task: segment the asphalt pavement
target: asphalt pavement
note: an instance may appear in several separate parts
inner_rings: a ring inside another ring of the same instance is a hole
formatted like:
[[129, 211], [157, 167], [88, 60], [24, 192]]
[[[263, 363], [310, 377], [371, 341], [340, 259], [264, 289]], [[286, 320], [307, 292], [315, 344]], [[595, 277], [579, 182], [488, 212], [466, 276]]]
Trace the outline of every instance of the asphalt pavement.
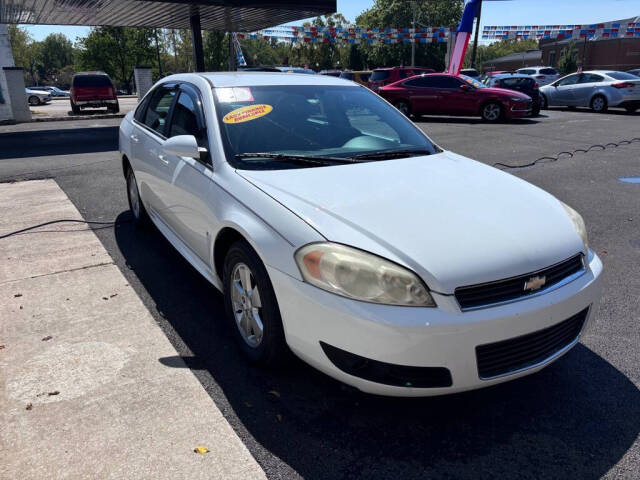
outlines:
[[418, 399], [379, 398], [355, 392], [296, 360], [283, 371], [262, 371], [247, 365], [236, 349], [223, 318], [222, 297], [156, 231], [138, 232], [131, 226], [117, 145], [117, 119], [0, 126], [0, 182], [36, 178], [54, 178], [86, 220], [118, 220], [119, 228], [95, 230], [99, 239], [189, 368], [270, 478], [336, 479], [341, 478], [444, 478], [467, 479], [490, 478], [549, 479], [640, 478], [640, 327], [640, 275], [640, 185], [620, 182], [619, 177], [640, 177], [640, 116], [617, 113], [598, 115], [585, 111], [551, 110], [540, 118], [490, 126], [474, 119], [424, 118], [417, 122], [439, 145], [489, 164], [523, 165], [538, 161], [533, 167], [508, 169], [512, 173], [547, 190], [582, 213], [588, 226], [591, 247], [601, 256], [605, 267], [605, 285], [601, 307], [581, 344], [557, 362], [537, 374], [487, 389], [446, 397]]
[[[56, 118], [68, 118], [72, 116], [69, 98], [54, 98], [50, 103], [30, 107], [31, 112], [34, 119], [42, 120]], [[120, 114], [125, 114], [136, 107], [138, 101], [137, 97], [119, 97]], [[96, 115], [102, 115], [107, 114], [106, 106], [105, 108], [90, 108], [81, 110], [81, 115], [85, 116]]]

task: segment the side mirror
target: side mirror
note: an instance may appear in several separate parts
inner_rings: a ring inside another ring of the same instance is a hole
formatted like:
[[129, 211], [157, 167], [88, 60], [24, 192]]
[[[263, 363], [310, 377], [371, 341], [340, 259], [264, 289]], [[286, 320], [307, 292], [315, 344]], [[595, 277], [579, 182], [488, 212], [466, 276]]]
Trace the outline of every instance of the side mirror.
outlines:
[[469, 85], [467, 84], [462, 84], [460, 87], [461, 90], [467, 92], [471, 90], [473, 88]]
[[192, 135], [178, 135], [180, 136], [175, 136], [168, 139], [162, 144], [162, 149], [164, 153], [183, 157], [200, 158], [200, 153], [207, 150], [198, 146], [196, 138]]

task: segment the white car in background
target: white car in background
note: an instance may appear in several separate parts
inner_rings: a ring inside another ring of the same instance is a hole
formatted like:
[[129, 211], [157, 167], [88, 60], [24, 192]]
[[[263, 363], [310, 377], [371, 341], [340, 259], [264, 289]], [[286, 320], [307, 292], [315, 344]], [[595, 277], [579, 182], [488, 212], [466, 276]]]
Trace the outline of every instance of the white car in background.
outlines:
[[564, 77], [553, 83], [540, 89], [543, 100], [543, 109], [552, 106], [587, 107], [598, 113], [604, 113], [611, 107], [623, 108], [632, 114], [640, 108], [640, 78], [627, 72], [611, 71], [602, 71], [598, 70], [572, 74]]
[[29, 88], [25, 88], [26, 95], [28, 104], [32, 106], [35, 106], [51, 102], [51, 96], [49, 92], [42, 90], [34, 90]]
[[256, 73], [180, 74], [161, 79], [120, 125], [119, 142], [130, 207], [137, 226], [151, 222], [202, 275], [223, 292], [227, 317], [241, 349], [250, 361], [266, 366], [287, 360], [288, 349], [323, 372], [369, 393], [398, 396], [439, 395], [488, 386], [538, 371], [574, 347], [593, 314], [600, 296], [602, 263], [588, 245], [585, 225], [577, 212], [549, 194], [521, 179], [460, 155], [442, 150], [400, 112], [365, 87], [332, 76]]
[[560, 74], [555, 68], [551, 67], [538, 66], [536, 67], [528, 67], [522, 68], [517, 70], [517, 73], [529, 75], [535, 78], [537, 82], [540, 86], [544, 86], [549, 84], [560, 78]]

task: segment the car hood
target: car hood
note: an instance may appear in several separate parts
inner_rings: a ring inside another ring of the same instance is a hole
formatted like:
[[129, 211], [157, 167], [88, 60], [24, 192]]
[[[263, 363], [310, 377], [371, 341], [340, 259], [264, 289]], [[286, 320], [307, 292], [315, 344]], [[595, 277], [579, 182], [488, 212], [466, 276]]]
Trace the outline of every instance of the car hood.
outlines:
[[376, 254], [406, 266], [421, 276], [432, 290], [450, 295], [458, 287], [502, 279], [535, 271], [562, 261], [585, 249], [582, 242], [561, 203], [548, 193], [518, 178], [483, 164], [449, 152], [434, 155], [327, 167], [264, 171], [238, 170], [240, 175], [300, 217], [328, 240], [353, 246]]

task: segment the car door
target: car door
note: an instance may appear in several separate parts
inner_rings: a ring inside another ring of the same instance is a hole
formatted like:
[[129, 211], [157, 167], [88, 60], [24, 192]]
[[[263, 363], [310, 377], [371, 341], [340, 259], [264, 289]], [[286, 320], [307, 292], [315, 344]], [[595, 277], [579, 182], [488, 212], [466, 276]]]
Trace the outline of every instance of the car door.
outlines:
[[595, 90], [598, 86], [598, 84], [604, 81], [604, 77], [596, 74], [585, 73], [580, 76], [577, 84], [573, 86], [572, 90], [574, 106], [583, 106], [587, 107], [590, 106], [591, 99]]
[[134, 119], [134, 127], [130, 136], [134, 160], [133, 164], [139, 188], [151, 215], [164, 221], [167, 217], [168, 187], [171, 165], [160, 148], [165, 139], [167, 123], [171, 109], [177, 95], [176, 85], [172, 83], [159, 86], [147, 97], [139, 115], [137, 110]]
[[[475, 88], [459, 79], [452, 76], [443, 76], [439, 78], [440, 106], [442, 113], [447, 113], [459, 115], [473, 115], [477, 113], [477, 98], [475, 94]], [[466, 84], [470, 89], [464, 91], [461, 87]]]
[[553, 88], [551, 91], [551, 98], [549, 98], [549, 105], [566, 106], [570, 106], [574, 105], [574, 100], [573, 89], [580, 79], [581, 74], [572, 74], [560, 80], [553, 84]]
[[167, 223], [170, 228], [199, 260], [209, 266], [212, 226], [217, 223], [211, 208], [210, 198], [213, 170], [205, 119], [202, 107], [202, 95], [194, 85], [182, 83], [179, 89], [179, 94], [172, 111], [167, 132], [168, 138], [180, 135], [193, 135], [202, 151], [199, 158], [184, 157], [173, 155], [165, 155], [169, 163], [170, 184], [167, 190], [169, 197]]
[[438, 110], [439, 93], [435, 87], [435, 82], [432, 78], [424, 76], [426, 77], [416, 77], [407, 81], [402, 85], [408, 90], [408, 94], [411, 102], [412, 111], [415, 113], [424, 114], [436, 113]]

